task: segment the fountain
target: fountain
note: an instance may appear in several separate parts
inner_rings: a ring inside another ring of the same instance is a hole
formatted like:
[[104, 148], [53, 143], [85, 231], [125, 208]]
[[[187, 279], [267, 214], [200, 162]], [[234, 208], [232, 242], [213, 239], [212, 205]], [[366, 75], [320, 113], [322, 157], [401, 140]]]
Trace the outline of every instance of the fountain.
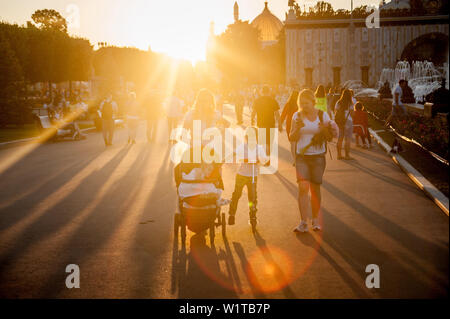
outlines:
[[343, 85], [344, 88], [353, 90], [354, 92], [355, 97], [377, 97], [379, 92], [375, 89], [367, 87], [367, 85], [363, 82], [359, 80], [347, 80]]
[[386, 68], [382, 70], [378, 86], [381, 87], [387, 80], [390, 84], [392, 89], [398, 83], [400, 79], [404, 79], [408, 81], [408, 84], [412, 89], [416, 103], [424, 102], [424, 97], [437, 89], [441, 86], [441, 81], [442, 77], [447, 78], [446, 85], [448, 89], [448, 79], [449, 75], [448, 68], [448, 63], [445, 63], [441, 70], [435, 67], [432, 62], [426, 61], [413, 61], [411, 66], [408, 61], [399, 61], [394, 69]]

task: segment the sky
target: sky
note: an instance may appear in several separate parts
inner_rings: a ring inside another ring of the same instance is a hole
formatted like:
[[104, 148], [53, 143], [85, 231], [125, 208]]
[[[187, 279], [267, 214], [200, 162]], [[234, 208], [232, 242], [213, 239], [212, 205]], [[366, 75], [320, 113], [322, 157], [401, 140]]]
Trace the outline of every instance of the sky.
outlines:
[[[206, 44], [209, 33], [210, 23], [214, 22], [216, 35], [223, 32], [229, 24], [233, 23], [233, 8], [235, 0], [0, 0], [0, 20], [12, 23], [24, 24], [31, 19], [33, 12], [38, 9], [54, 9], [60, 12], [69, 22], [69, 34], [89, 39], [91, 43], [106, 42], [111, 45], [136, 47], [145, 50], [149, 48], [153, 51], [166, 53], [172, 57], [187, 59], [194, 63], [205, 59]], [[252, 20], [263, 11], [265, 0], [238, 0], [241, 20]], [[288, 0], [268, 0], [270, 11], [283, 21], [288, 8]], [[350, 9], [350, 0], [329, 0], [335, 9], [341, 8]], [[380, 0], [354, 0], [354, 7], [365, 4], [376, 5]], [[314, 0], [298, 1], [301, 6], [318, 2]]]

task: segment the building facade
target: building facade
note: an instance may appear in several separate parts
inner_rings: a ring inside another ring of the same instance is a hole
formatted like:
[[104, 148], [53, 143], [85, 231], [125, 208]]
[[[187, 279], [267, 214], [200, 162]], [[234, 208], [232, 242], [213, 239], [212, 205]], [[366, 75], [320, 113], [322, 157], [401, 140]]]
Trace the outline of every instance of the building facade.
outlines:
[[313, 87], [319, 84], [338, 86], [349, 80], [361, 80], [367, 85], [373, 87], [377, 85], [383, 68], [394, 68], [397, 62], [401, 60], [433, 59], [436, 65], [448, 64], [448, 38], [449, 34], [448, 15], [433, 14], [416, 16], [381, 17], [379, 27], [369, 28], [365, 19], [342, 18], [338, 19], [298, 19], [291, 7], [285, 22], [286, 30], [286, 82]]

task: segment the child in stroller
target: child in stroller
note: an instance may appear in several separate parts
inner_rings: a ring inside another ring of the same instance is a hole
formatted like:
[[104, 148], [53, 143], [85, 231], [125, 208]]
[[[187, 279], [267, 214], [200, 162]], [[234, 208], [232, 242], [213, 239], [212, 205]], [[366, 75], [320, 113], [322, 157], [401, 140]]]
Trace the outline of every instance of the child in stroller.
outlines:
[[175, 214], [175, 235], [178, 236], [178, 231], [181, 227], [181, 233], [182, 243], [185, 243], [186, 233], [186, 228], [196, 233], [200, 233], [208, 229], [212, 245], [214, 242], [215, 226], [221, 226], [223, 235], [226, 229], [225, 214], [220, 213], [221, 206], [229, 204], [229, 201], [221, 198], [223, 188], [223, 184], [221, 172], [222, 163], [186, 163], [182, 162], [176, 165], [174, 174], [179, 202], [179, 212]]

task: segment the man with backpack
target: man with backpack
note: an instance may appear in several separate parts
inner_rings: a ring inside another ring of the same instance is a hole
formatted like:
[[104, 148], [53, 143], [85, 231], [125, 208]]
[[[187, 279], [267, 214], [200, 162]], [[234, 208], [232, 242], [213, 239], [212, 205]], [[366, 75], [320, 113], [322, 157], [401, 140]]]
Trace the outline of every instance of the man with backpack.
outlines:
[[275, 129], [276, 126], [275, 123], [278, 123], [280, 118], [279, 110], [280, 108], [278, 103], [275, 98], [270, 95], [270, 89], [268, 85], [264, 85], [261, 91], [262, 96], [256, 99], [253, 106], [253, 110], [251, 116], [251, 123], [253, 127], [255, 120], [255, 116], [257, 119], [257, 124], [258, 128], [264, 128], [266, 132], [266, 153], [270, 158], [271, 150], [271, 146], [273, 142], [270, 137], [271, 129]]
[[102, 128], [104, 140], [106, 146], [111, 146], [114, 134], [115, 125], [114, 118], [115, 114], [117, 114], [117, 104], [113, 100], [111, 95], [108, 95], [106, 99], [102, 102], [99, 108], [102, 120]]

